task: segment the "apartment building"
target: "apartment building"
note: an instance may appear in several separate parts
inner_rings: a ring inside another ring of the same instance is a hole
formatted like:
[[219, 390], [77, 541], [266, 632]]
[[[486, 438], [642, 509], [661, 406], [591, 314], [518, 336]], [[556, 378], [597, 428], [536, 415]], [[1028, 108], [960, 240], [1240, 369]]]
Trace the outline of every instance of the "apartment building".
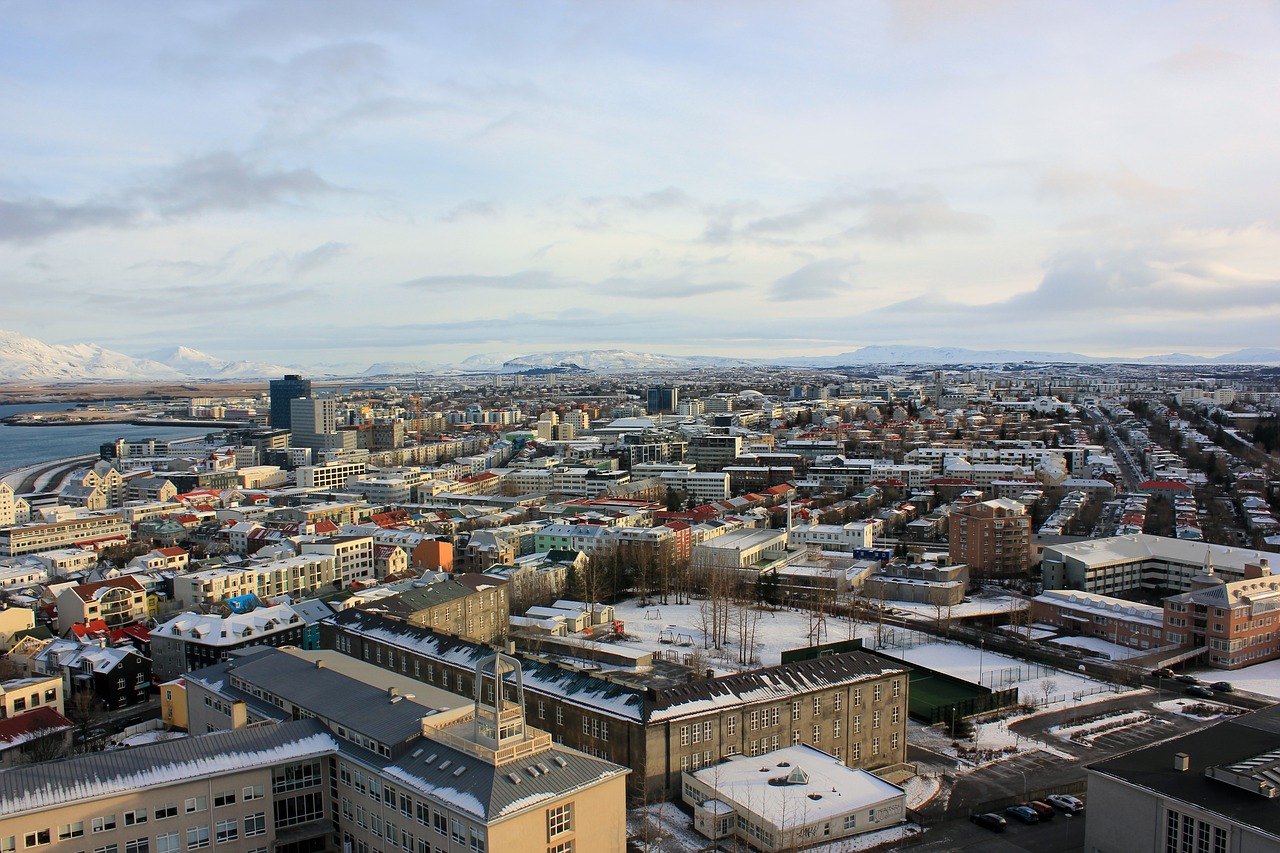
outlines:
[[362, 460], [357, 462], [334, 461], [319, 465], [309, 465], [299, 466], [295, 471], [296, 482], [299, 488], [323, 490], [344, 489], [350, 478], [363, 476], [367, 469], [367, 462]]
[[102, 581], [69, 587], [59, 592], [57, 598], [58, 626], [59, 634], [64, 635], [75, 625], [101, 619], [111, 629], [144, 621], [150, 613], [147, 593], [139, 581], [130, 575]]
[[208, 609], [228, 599], [251, 594], [264, 601], [280, 596], [305, 597], [332, 586], [337, 574], [335, 559], [331, 556], [320, 554], [302, 554], [297, 556], [239, 567], [224, 567], [174, 576], [174, 600], [177, 606], [198, 609]]
[[738, 435], [710, 433], [691, 437], [685, 455], [685, 460], [695, 465], [699, 472], [718, 471], [731, 464], [742, 454], [742, 437]]
[[370, 581], [375, 579], [373, 548], [373, 537], [369, 535], [340, 535], [320, 538], [302, 542], [300, 546], [301, 555], [320, 555], [332, 559], [334, 564], [334, 581], [346, 586], [355, 581]]
[[151, 635], [153, 669], [158, 680], [167, 681], [189, 672], [207, 667], [224, 660], [240, 649], [264, 646], [295, 646], [301, 648], [317, 648], [319, 643], [318, 629], [313, 626], [333, 612], [320, 601], [297, 605], [278, 605], [258, 608], [244, 613], [233, 613], [225, 616], [182, 613], [158, 626]]
[[1004, 499], [996, 499], [953, 508], [949, 521], [949, 552], [951, 562], [968, 564], [972, 577], [990, 576], [995, 577], [1020, 575], [1029, 571], [1031, 562], [1030, 531], [1031, 518], [1024, 504]]
[[1243, 580], [1247, 565], [1266, 565], [1270, 554], [1252, 549], [1135, 533], [1126, 535], [1046, 547], [1042, 550], [1041, 573], [1045, 588], [1075, 589], [1104, 594], [1115, 594], [1128, 591], [1190, 590], [1192, 579], [1204, 573], [1211, 565], [1215, 576], [1226, 581]]
[[91, 543], [112, 539], [128, 539], [132, 529], [120, 510], [84, 512], [58, 521], [29, 523], [0, 529], [0, 558], [63, 548], [81, 543]]
[[[758, 755], [785, 745], [807, 743], [843, 760], [848, 766], [871, 769], [904, 761], [908, 670], [858, 651], [675, 685], [655, 685], [624, 672], [602, 673], [519, 653], [529, 722], [547, 730], [558, 743], [634, 769], [630, 783], [632, 794], [661, 800], [679, 794], [681, 772], [707, 766], [733, 754]], [[474, 665], [492, 653], [484, 647], [355, 609], [341, 612], [321, 625], [322, 646], [408, 676], [433, 687], [467, 696], [475, 689]]]

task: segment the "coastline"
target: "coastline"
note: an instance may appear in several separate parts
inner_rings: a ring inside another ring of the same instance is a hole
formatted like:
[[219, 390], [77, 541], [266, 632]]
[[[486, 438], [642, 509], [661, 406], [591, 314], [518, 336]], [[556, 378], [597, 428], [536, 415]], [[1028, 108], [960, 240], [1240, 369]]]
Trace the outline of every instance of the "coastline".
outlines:
[[[170, 427], [244, 428], [253, 426], [253, 422], [206, 419], [162, 419], [137, 416], [108, 416], [92, 418], [84, 418], [81, 412], [81, 417], [60, 419], [55, 420], [49, 417], [35, 417], [24, 414], [12, 415], [0, 419], [0, 424], [9, 426], [30, 427], [63, 427], [126, 424], [139, 426]], [[74, 413], [59, 413], [53, 415], [69, 415]]]

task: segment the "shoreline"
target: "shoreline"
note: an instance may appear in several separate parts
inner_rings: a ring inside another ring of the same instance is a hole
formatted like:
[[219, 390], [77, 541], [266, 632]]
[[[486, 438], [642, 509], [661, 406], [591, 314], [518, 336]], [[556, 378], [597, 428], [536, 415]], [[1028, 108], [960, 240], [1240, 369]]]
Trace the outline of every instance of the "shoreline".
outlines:
[[[125, 424], [138, 426], [208, 428], [216, 429], [223, 428], [231, 429], [253, 427], [253, 422], [206, 419], [160, 419], [135, 416], [67, 419], [35, 418], [27, 414], [15, 414], [0, 419], [0, 425], [20, 427], [62, 427], [107, 426], [114, 424]], [[71, 413], [52, 413], [57, 416]]]

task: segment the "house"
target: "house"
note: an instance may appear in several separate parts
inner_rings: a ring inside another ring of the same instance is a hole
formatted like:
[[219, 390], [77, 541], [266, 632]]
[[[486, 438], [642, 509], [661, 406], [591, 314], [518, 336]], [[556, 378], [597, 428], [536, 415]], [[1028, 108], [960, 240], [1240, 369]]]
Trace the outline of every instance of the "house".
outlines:
[[118, 709], [145, 702], [149, 699], [152, 680], [152, 662], [131, 648], [106, 648], [63, 639], [54, 641], [32, 657], [32, 666], [35, 673], [60, 676], [63, 680], [64, 695], [71, 697], [88, 690], [97, 705], [110, 710]]
[[23, 765], [37, 764], [64, 756], [70, 749], [73, 724], [55, 708], [44, 706], [27, 713], [0, 720], [0, 768], [7, 768]]
[[149, 604], [146, 591], [138, 580], [130, 576], [125, 576], [111, 579], [68, 587], [57, 594], [58, 628], [60, 634], [65, 635], [73, 625], [101, 619], [110, 627], [118, 627], [142, 621], [148, 617], [153, 605]]

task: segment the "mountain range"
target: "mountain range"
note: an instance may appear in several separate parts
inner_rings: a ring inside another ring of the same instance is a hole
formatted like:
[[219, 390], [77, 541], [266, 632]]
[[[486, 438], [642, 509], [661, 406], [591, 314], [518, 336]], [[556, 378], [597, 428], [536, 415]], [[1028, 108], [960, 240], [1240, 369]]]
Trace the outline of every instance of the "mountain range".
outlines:
[[946, 347], [872, 345], [836, 355], [804, 357], [744, 358], [669, 355], [616, 349], [555, 351], [529, 354], [497, 353], [475, 354], [455, 364], [420, 362], [379, 362], [364, 369], [328, 366], [286, 366], [255, 361], [223, 359], [185, 346], [175, 346], [131, 356], [89, 343], [54, 345], [14, 332], [0, 330], [0, 381], [23, 382], [213, 380], [262, 379], [296, 371], [316, 376], [401, 376], [428, 373], [434, 374], [515, 373], [556, 369], [600, 373], [638, 373], [726, 367], [830, 367], [884, 364], [995, 365], [1013, 363], [1065, 363], [1086, 364], [1129, 363], [1181, 365], [1246, 364], [1280, 365], [1280, 348], [1247, 348], [1212, 357], [1176, 353], [1132, 359], [1103, 358], [1070, 352], [971, 349]]

